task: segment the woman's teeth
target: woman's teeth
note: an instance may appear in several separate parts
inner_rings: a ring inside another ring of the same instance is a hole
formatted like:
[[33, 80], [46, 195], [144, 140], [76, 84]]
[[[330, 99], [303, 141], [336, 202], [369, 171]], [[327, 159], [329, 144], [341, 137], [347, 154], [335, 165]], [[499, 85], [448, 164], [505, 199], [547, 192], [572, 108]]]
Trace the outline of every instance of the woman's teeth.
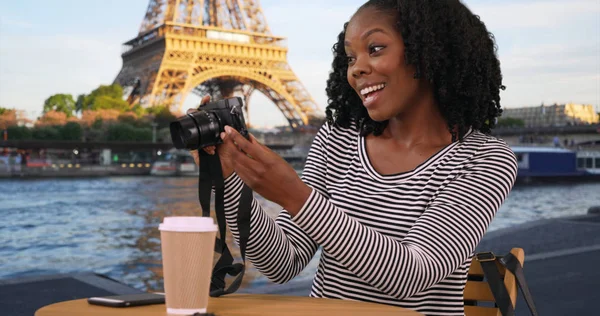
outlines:
[[360, 92], [362, 96], [365, 96], [370, 93], [383, 89], [385, 86], [385, 84], [381, 84], [377, 85], [362, 89]]

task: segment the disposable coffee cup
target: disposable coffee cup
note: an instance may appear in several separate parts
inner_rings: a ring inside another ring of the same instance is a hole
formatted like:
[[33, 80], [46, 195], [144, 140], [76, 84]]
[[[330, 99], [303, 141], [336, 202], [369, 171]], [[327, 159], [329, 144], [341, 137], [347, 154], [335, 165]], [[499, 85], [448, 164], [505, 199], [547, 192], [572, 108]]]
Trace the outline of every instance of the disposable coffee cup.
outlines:
[[217, 228], [212, 217], [166, 217], [159, 226], [161, 237], [161, 244], [166, 307], [168, 314], [185, 315], [191, 315], [195, 313], [206, 313], [209, 298], [210, 282], [213, 264], [213, 258]]

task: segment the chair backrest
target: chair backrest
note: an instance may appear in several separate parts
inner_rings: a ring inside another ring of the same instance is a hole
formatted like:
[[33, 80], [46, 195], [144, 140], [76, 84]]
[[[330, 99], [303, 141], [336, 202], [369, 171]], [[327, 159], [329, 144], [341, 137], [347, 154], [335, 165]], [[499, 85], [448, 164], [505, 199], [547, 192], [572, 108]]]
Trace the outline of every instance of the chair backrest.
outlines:
[[[484, 273], [480, 264], [474, 257], [468, 273], [469, 277], [464, 291], [465, 311], [465, 316], [502, 316], [499, 308], [493, 306], [495, 300], [487, 282], [483, 278]], [[506, 269], [501, 265], [497, 263], [498, 269], [504, 278], [504, 283], [510, 296], [514, 308], [517, 300], [518, 286], [514, 275], [510, 272], [506, 273]], [[510, 252], [517, 258], [522, 266], [524, 262], [524, 252], [522, 248], [513, 248]], [[472, 306], [473, 303], [484, 306]]]

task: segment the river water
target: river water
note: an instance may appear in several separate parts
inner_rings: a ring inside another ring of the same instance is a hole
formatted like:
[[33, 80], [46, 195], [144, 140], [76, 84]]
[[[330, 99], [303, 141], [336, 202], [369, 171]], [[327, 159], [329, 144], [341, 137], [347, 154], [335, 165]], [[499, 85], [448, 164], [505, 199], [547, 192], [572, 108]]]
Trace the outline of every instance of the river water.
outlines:
[[[200, 210], [197, 200], [196, 178], [123, 177], [86, 179], [0, 180], [0, 279], [63, 273], [88, 272], [100, 273], [139, 289], [150, 291], [159, 291], [163, 290], [159, 234], [157, 227], [163, 217], [171, 215], [199, 215]], [[600, 183], [583, 183], [555, 185], [516, 185], [490, 226], [490, 231], [538, 219], [585, 214], [590, 206], [600, 206]], [[243, 287], [263, 286], [267, 281], [250, 266]], [[280, 212], [277, 205], [258, 197], [265, 209], [274, 217]], [[299, 277], [310, 279], [316, 267], [316, 258]]]

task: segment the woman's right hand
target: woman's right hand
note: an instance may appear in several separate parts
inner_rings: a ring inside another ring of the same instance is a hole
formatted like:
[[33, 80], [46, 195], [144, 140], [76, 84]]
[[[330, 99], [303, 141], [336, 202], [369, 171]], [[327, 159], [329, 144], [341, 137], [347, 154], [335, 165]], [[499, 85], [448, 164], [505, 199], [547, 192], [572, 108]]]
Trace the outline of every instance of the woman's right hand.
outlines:
[[[209, 146], [202, 149], [203, 150], [210, 155], [215, 155], [213, 154], [218, 153], [221, 164], [224, 179], [228, 178], [234, 172], [231, 156], [223, 146], [220, 145], [216, 146]], [[198, 150], [193, 150], [189, 152], [191, 153], [197, 165], [200, 166], [200, 158]], [[207, 95], [202, 98], [199, 109], [203, 105], [209, 103], [211, 98], [210, 95]], [[188, 109], [186, 113], [192, 113], [198, 111], [198, 109]]]

